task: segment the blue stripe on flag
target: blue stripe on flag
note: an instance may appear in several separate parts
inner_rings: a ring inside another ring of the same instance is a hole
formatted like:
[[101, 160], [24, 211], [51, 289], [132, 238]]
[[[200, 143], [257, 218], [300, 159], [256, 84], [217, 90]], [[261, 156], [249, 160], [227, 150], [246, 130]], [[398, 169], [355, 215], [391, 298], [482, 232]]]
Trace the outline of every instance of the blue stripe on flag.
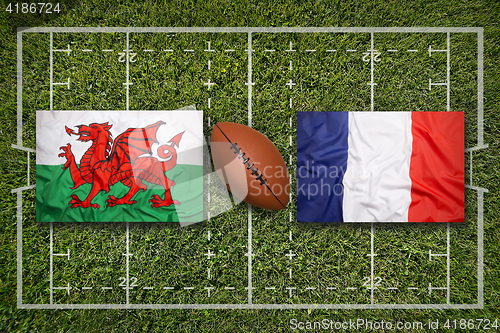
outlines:
[[348, 149], [348, 112], [297, 112], [297, 222], [343, 222], [342, 204], [343, 200], [343, 178], [347, 167]]

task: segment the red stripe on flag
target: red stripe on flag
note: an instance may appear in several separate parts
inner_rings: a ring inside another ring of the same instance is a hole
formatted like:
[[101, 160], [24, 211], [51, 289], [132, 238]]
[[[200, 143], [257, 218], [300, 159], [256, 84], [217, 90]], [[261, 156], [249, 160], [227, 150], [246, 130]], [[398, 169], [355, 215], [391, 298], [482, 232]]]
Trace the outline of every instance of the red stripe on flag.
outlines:
[[410, 169], [410, 177], [412, 182], [411, 197], [412, 201], [409, 208], [408, 222], [464, 222], [464, 112], [412, 112], [412, 131], [413, 139]]

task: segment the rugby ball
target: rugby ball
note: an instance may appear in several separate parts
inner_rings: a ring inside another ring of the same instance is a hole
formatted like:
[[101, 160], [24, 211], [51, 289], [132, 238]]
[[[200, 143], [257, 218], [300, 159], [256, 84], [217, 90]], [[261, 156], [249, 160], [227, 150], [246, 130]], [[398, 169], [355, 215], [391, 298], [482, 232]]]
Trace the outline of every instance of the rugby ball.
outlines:
[[219, 177], [235, 197], [252, 205], [263, 209], [278, 210], [285, 208], [289, 202], [290, 186], [287, 168], [282, 156], [276, 146], [264, 135], [256, 130], [242, 124], [227, 122], [222, 122], [215, 125], [212, 131], [210, 144], [213, 164]]

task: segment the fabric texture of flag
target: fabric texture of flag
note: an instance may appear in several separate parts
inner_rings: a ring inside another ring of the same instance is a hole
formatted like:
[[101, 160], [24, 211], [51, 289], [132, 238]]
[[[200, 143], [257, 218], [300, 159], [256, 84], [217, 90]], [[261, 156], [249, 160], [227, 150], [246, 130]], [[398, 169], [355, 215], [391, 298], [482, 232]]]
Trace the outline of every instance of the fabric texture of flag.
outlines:
[[202, 111], [190, 110], [170, 111], [36, 111], [36, 217], [38, 222], [198, 222], [203, 220], [203, 134], [202, 130], [203, 116]]
[[297, 221], [302, 222], [464, 222], [464, 112], [297, 112]]

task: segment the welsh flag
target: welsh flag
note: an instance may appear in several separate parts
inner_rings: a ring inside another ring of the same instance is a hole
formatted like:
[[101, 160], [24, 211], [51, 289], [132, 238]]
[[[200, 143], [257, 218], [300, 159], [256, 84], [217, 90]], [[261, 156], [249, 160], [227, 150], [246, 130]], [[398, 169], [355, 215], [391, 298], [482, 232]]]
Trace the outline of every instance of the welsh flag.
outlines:
[[203, 220], [203, 152], [202, 111], [190, 110], [170, 111], [37, 111], [36, 116], [36, 214], [38, 222], [199, 222]]

